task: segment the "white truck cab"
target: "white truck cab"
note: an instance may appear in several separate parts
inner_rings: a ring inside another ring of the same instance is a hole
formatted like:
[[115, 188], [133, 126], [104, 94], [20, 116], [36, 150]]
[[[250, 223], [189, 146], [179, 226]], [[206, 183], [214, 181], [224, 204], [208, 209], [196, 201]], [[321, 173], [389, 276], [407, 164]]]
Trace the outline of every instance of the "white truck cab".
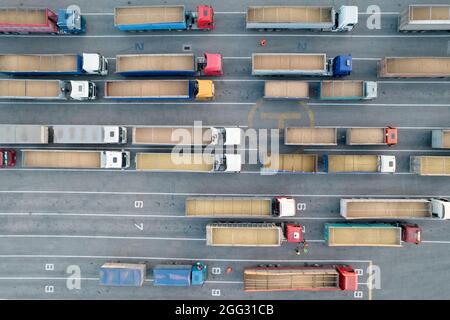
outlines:
[[291, 217], [296, 215], [296, 204], [294, 199], [290, 197], [285, 197], [279, 196], [281, 197], [275, 197], [272, 204], [272, 212], [275, 216], [282, 217]]
[[70, 81], [70, 86], [69, 90], [70, 98], [76, 100], [92, 100], [96, 98], [96, 84], [90, 81]]
[[377, 98], [377, 82], [373, 81], [365, 81], [364, 84], [364, 99], [366, 99], [368, 100]]
[[105, 126], [104, 129], [104, 143], [110, 143], [114, 144], [115, 143], [119, 143], [123, 144], [127, 142], [127, 131], [126, 127], [112, 126]]
[[241, 155], [237, 154], [225, 154], [223, 155], [219, 154], [214, 156], [214, 169], [212, 169], [216, 172], [225, 172], [236, 173], [241, 171], [242, 164], [241, 163]]
[[211, 132], [211, 144], [213, 145], [217, 145], [221, 143], [225, 145], [240, 145], [241, 141], [242, 133], [240, 128], [232, 128], [216, 127], [212, 127], [210, 128]]
[[108, 62], [106, 58], [97, 53], [83, 53], [82, 57], [83, 59], [83, 65], [82, 67], [84, 72], [88, 74], [107, 75], [108, 73]]
[[432, 213], [435, 216], [440, 219], [446, 220], [450, 219], [450, 201], [446, 199], [431, 199]]
[[337, 14], [337, 22], [336, 27], [333, 31], [351, 31], [358, 22], [358, 7], [356, 6], [342, 6], [338, 9]]
[[101, 158], [101, 168], [117, 169], [128, 168], [130, 165], [130, 152], [120, 151], [102, 151]]
[[396, 170], [396, 160], [395, 156], [380, 155], [378, 159], [378, 171], [384, 173], [394, 173]]

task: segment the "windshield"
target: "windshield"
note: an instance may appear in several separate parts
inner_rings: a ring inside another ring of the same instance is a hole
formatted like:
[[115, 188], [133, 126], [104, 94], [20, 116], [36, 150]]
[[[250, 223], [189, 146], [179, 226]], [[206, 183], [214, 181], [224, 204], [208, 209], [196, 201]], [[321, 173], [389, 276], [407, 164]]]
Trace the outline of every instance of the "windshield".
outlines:
[[6, 151], [2, 151], [2, 155], [1, 164], [2, 166], [6, 166], [8, 163], [8, 153]]

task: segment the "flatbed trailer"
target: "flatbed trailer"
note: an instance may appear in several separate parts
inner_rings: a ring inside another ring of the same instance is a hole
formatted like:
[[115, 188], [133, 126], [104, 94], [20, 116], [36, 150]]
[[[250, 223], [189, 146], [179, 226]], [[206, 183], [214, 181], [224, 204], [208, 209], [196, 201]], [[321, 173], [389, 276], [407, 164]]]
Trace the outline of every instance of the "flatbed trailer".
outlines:
[[450, 156], [410, 156], [410, 172], [426, 176], [450, 176]]
[[389, 146], [397, 144], [398, 136], [398, 132], [397, 128], [388, 127], [386, 128], [348, 128], [346, 131], [346, 144], [349, 145], [389, 145]]
[[449, 149], [450, 149], [450, 131], [449, 129], [445, 129], [443, 130], [432, 130], [432, 148]]
[[309, 83], [304, 81], [297, 81], [269, 80], [264, 81], [264, 99], [279, 99], [281, 100], [286, 99], [298, 100], [309, 99]]
[[414, 4], [409, 6], [399, 15], [398, 30], [402, 32], [413, 31], [446, 31], [450, 30], [450, 5], [446, 4]]
[[270, 171], [281, 172], [287, 172], [310, 173], [316, 173], [318, 170], [318, 156], [315, 154], [274, 154], [269, 157], [271, 158], [266, 157], [263, 166], [264, 170]]
[[378, 77], [385, 78], [437, 78], [450, 77], [450, 57], [385, 57], [378, 62]]
[[284, 143], [287, 145], [337, 145], [337, 128], [322, 128], [300, 127], [286, 127], [285, 132]]
[[0, 125], [0, 144], [49, 144], [49, 129], [47, 126], [37, 125]]
[[267, 292], [290, 291], [337, 291], [341, 290], [356, 291], [358, 287], [358, 276], [352, 266], [342, 265], [318, 265], [314, 266], [280, 266], [274, 267], [270, 266], [250, 267], [244, 269], [244, 292]]
[[377, 83], [372, 81], [352, 80], [325, 80], [320, 82], [319, 91], [319, 99], [324, 100], [368, 100], [373, 99], [377, 97]]

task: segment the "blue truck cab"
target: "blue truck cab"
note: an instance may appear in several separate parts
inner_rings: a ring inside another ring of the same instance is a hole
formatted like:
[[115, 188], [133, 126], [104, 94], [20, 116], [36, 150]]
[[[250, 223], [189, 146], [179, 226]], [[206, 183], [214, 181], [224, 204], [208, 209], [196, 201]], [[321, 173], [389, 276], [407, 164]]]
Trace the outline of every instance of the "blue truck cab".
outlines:
[[332, 72], [333, 76], [338, 77], [347, 76], [351, 74], [352, 70], [352, 57], [349, 53], [349, 55], [341, 55], [337, 56], [333, 59], [332, 68]]
[[65, 9], [58, 9], [58, 17], [57, 24], [59, 33], [64, 34], [78, 34], [85, 33], [86, 29], [86, 23], [85, 18], [81, 15], [79, 11], [75, 10]]
[[203, 285], [206, 279], [207, 273], [207, 268], [205, 264], [201, 262], [197, 262], [192, 265], [178, 265], [174, 264], [162, 265], [157, 265], [153, 270], [153, 284], [156, 286], [199, 286]]

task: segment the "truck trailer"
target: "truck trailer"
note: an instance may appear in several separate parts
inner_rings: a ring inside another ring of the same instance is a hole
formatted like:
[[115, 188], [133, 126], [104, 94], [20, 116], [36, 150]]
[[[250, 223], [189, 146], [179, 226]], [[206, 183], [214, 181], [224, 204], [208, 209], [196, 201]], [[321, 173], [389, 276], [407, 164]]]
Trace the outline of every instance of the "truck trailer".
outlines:
[[289, 197], [278, 196], [273, 198], [267, 197], [262, 198], [250, 197], [195, 197], [186, 199], [186, 207], [185, 212], [187, 217], [268, 217], [272, 216], [281, 217], [288, 217], [295, 216], [296, 212], [296, 204], [294, 199]]
[[442, 130], [432, 130], [432, 148], [445, 149], [450, 149], [450, 130], [448, 129], [444, 129]]
[[214, 100], [214, 83], [210, 80], [113, 80], [105, 82], [105, 94], [103, 98], [121, 100]]
[[324, 100], [369, 100], [373, 99], [377, 97], [377, 82], [372, 81], [352, 80], [325, 80], [320, 82], [319, 89], [319, 99]]
[[266, 80], [264, 83], [264, 99], [275, 99], [282, 100], [286, 99], [295, 100], [304, 100], [309, 99], [309, 83], [304, 81], [294, 81], [272, 80]]
[[410, 156], [410, 172], [425, 176], [450, 176], [450, 156]]
[[56, 125], [51, 127], [53, 135], [53, 143], [58, 144], [125, 144], [127, 141], [127, 128], [118, 126], [101, 126], [89, 125], [85, 126], [79, 125]]
[[153, 285], [158, 286], [201, 286], [205, 283], [207, 276], [207, 266], [202, 262], [197, 262], [192, 265], [163, 264], [155, 266], [153, 270]]
[[371, 173], [377, 172], [382, 173], [394, 173], [396, 169], [396, 160], [395, 156], [379, 155], [324, 155], [322, 159], [322, 171], [330, 173], [352, 173], [350, 172]]
[[74, 150], [22, 150], [22, 166], [25, 168], [61, 168], [84, 169], [124, 169], [129, 167], [130, 163], [130, 152], [120, 151], [96, 151]]
[[445, 220], [450, 219], [450, 202], [446, 199], [386, 199], [355, 198], [351, 199], [340, 199], [340, 215], [346, 219], [410, 219], [433, 218], [441, 219]]
[[347, 246], [378, 247], [400, 247], [402, 242], [418, 244], [421, 242], [421, 230], [416, 224], [396, 223], [325, 223], [325, 241], [330, 247]]
[[271, 157], [266, 156], [263, 165], [263, 170], [274, 172], [284, 172], [307, 173], [314, 173], [318, 172], [318, 158], [317, 154], [273, 154], [269, 156]]
[[207, 246], [224, 246], [247, 247], [278, 247], [285, 241], [291, 243], [298, 243], [303, 241], [302, 226], [295, 224], [254, 223], [214, 223], [206, 225], [206, 230]]
[[346, 145], [387, 145], [389, 146], [396, 145], [398, 141], [398, 132], [397, 128], [390, 127], [376, 128], [366, 128], [348, 128], [346, 131]]
[[330, 146], [337, 145], [337, 128], [323, 128], [301, 127], [285, 127], [284, 140], [285, 145], [319, 145]]
[[133, 127], [133, 144], [138, 145], [165, 145], [169, 146], [176, 145], [241, 145], [242, 133], [241, 128], [209, 127], [181, 126], [143, 126], [141, 127]]
[[199, 153], [185, 154], [159, 153], [136, 153], [136, 170], [162, 172], [217, 172], [236, 173], [241, 171], [241, 156], [237, 154], [226, 154], [204, 155]]
[[450, 77], [450, 57], [385, 57], [378, 62], [378, 77], [383, 78], [437, 78]]
[[96, 98], [96, 86], [94, 82], [88, 81], [74, 81], [52, 80], [34, 80], [0, 79], [0, 99], [10, 99], [61, 100], [73, 99], [74, 100], [92, 100]]
[[143, 285], [146, 275], [146, 264], [122, 263], [118, 263], [110, 262], [102, 265], [100, 269], [100, 277], [99, 284], [105, 286], [132, 286], [139, 287]]
[[116, 73], [125, 76], [212, 76], [219, 76], [223, 75], [222, 58], [221, 54], [209, 53], [206, 52], [203, 56], [195, 57], [194, 54], [149, 54], [127, 55], [116, 55]]
[[108, 71], [108, 63], [106, 58], [97, 53], [84, 53], [82, 54], [5, 54], [0, 55], [0, 73], [11, 75], [21, 75], [25, 76], [44, 75], [107, 75]]
[[78, 10], [68, 8], [66, 9], [59, 9], [57, 14], [47, 8], [16, 8], [0, 8], [0, 33], [11, 34], [34, 34], [38, 33], [51, 34], [80, 34], [85, 32], [85, 20]]
[[431, 5], [423, 4], [414, 4], [409, 6], [399, 15], [398, 30], [401, 32], [406, 32], [410, 31], [414, 32], [421, 31], [446, 31], [450, 30], [450, 5], [446, 4], [435, 4]]
[[0, 144], [49, 144], [49, 129], [47, 126], [37, 125], [0, 125]]
[[198, 30], [209, 31], [215, 29], [214, 20], [214, 11], [212, 7], [207, 5], [203, 5], [197, 6], [197, 11], [187, 11], [183, 5], [176, 5], [174, 6], [139, 6], [117, 7], [115, 9], [114, 25], [120, 30], [125, 31], [147, 31], [170, 30]]
[[338, 77], [350, 75], [352, 68], [352, 55], [341, 55], [331, 59], [327, 59], [326, 54], [296, 53], [252, 53], [252, 75], [263, 76], [268, 76], [272, 75], [279, 76], [286, 76], [290, 75], [299, 76], [331, 76]]
[[341, 6], [337, 11], [332, 7], [306, 6], [251, 6], [247, 8], [246, 25], [246, 29], [273, 30], [307, 30], [330, 31], [336, 32], [341, 31], [351, 31], [358, 22], [358, 6]]
[[266, 292], [289, 291], [356, 291], [358, 288], [358, 276], [352, 266], [346, 265], [328, 265], [300, 266], [297, 265], [293, 266], [269, 266], [249, 267], [244, 269], [244, 292]]

